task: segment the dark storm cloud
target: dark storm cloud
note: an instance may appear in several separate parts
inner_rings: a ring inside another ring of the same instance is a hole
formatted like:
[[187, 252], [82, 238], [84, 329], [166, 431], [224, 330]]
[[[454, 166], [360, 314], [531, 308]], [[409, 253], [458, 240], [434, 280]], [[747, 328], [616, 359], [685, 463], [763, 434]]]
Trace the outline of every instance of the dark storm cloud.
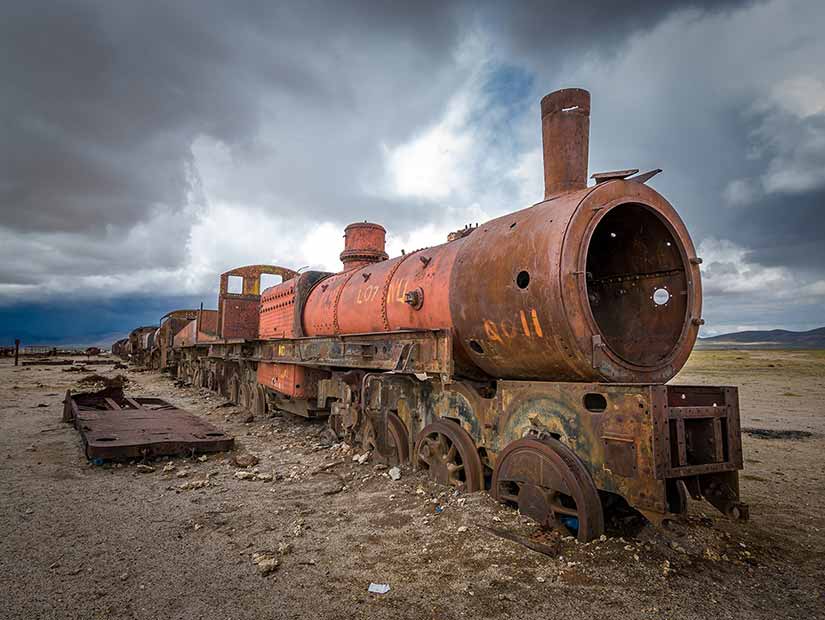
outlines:
[[[343, 15], [313, 4], [277, 6], [272, 3], [244, 4], [243, 12], [219, 3], [32, 3], [4, 6], [0, 30], [0, 72], [4, 77], [2, 108], [4, 135], [0, 173], [0, 224], [16, 230], [85, 230], [136, 223], [156, 204], [178, 209], [185, 204], [190, 186], [191, 143], [197, 135], [206, 134], [241, 150], [255, 138], [260, 125], [262, 99], [270, 97], [286, 114], [297, 101], [315, 114], [353, 120], [361, 113], [362, 93], [382, 88], [382, 84], [363, 84], [372, 62], [400, 60], [398, 68], [419, 77], [445, 59], [455, 43], [456, 27], [450, 11], [418, 2], [413, 12], [355, 4]], [[399, 115], [400, 122], [378, 121], [376, 130], [386, 133], [409, 131], [410, 125], [435, 112], [436, 95], [416, 87], [416, 94], [399, 93], [398, 111], [415, 104], [417, 115]], [[279, 154], [285, 162], [323, 161], [324, 137], [310, 126], [293, 140], [303, 151]], [[404, 59], [391, 52], [384, 59], [349, 56], [360, 45], [364, 54], [379, 53], [383, 47], [416, 45], [415, 53]], [[281, 118], [281, 126], [299, 134], [289, 118]], [[388, 80], [386, 87], [398, 87], [398, 80]], [[361, 76], [353, 61], [364, 63]], [[318, 123], [325, 132], [335, 128]], [[387, 103], [395, 93], [385, 92]]]
[[497, 34], [497, 40], [512, 53], [525, 60], [558, 67], [573, 55], [585, 53], [601, 58], [613, 52], [634, 33], [650, 29], [675, 12], [693, 9], [706, 13], [722, 12], [752, 4], [758, 0], [680, 0], [670, 2], [658, 0], [636, 0], [629, 2], [617, 2], [606, 0], [573, 3], [561, 1], [524, 0], [514, 3], [490, 2], [483, 15], [484, 26]]
[[748, 207], [745, 212], [739, 212], [736, 218], [738, 226], [730, 237], [741, 242], [746, 241], [751, 249], [750, 258], [754, 261], [769, 266], [781, 266], [809, 271], [821, 272], [825, 266], [825, 189], [794, 195], [773, 195]]
[[172, 308], [198, 308], [202, 301], [206, 308], [215, 307], [213, 298], [167, 296], [163, 297], [140, 297], [128, 296], [112, 300], [98, 301], [94, 303], [58, 301], [47, 306], [32, 303], [14, 307], [0, 307], [0, 341], [4, 344], [18, 338], [27, 346], [42, 344], [95, 346], [108, 347], [115, 341], [126, 336], [137, 325], [158, 325], [161, 317]]
[[[610, 48], [632, 32], [650, 26], [676, 8], [717, 3], [637, 3], [616, 12], [612, 3], [592, 3], [572, 9], [565, 3], [489, 4], [478, 13], [468, 5], [433, 3], [347, 3], [346, 8], [320, 3], [244, 3], [242, 7], [221, 3], [26, 3], [6, 5], [0, 28], [0, 71], [4, 77], [2, 108], [4, 140], [0, 170], [0, 224], [15, 230], [98, 230], [105, 225], [127, 227], [144, 218], [154, 204], [177, 210], [185, 204], [190, 187], [191, 143], [197, 135], [206, 134], [236, 148], [241, 160], [254, 144], [263, 115], [283, 133], [280, 152], [250, 152], [248, 156], [270, 160], [281, 193], [305, 209], [324, 214], [333, 198], [356, 201], [357, 195], [349, 195], [355, 162], [342, 156], [349, 149], [359, 149], [358, 158], [377, 161], [376, 140], [395, 143], [432, 118], [444, 101], [446, 84], [441, 83], [464, 25], [477, 21], [492, 28], [503, 45], [557, 54]], [[358, 124], [360, 131], [345, 128], [346, 123]], [[367, 208], [367, 216], [385, 207]]]
[[[588, 67], [571, 71], [593, 94], [591, 129], [591, 164], [597, 169], [664, 168], [651, 183], [674, 203], [697, 241], [710, 237], [728, 239], [747, 249], [748, 260], [766, 267], [787, 267], [814, 279], [825, 279], [825, 218], [822, 213], [825, 178], [825, 45], [810, 34], [825, 15], [822, 4], [801, 2], [709, 3], [681, 3], [681, 18], [668, 6], [669, 22], [654, 32], [646, 20], [661, 19], [657, 3], [635, 4], [640, 23], [619, 14], [612, 30], [600, 28], [595, 34], [601, 44], [591, 49], [596, 58], [579, 63]], [[510, 38], [528, 66], [538, 73], [540, 85], [571, 72], [552, 64], [542, 68], [542, 33], [547, 28], [559, 29], [562, 39], [569, 36], [568, 15], [553, 25], [550, 16], [532, 29], [515, 17]], [[645, 26], [622, 38], [614, 34], [637, 23]]]
[[769, 266], [782, 266], [821, 273], [825, 267], [825, 136], [825, 85], [817, 100], [816, 93], [797, 102], [805, 106], [821, 106], [822, 112], [799, 115], [773, 110], [757, 116], [748, 141], [751, 156], [739, 174], [735, 193], [741, 192], [749, 199], [734, 203], [725, 213], [725, 220], [730, 223], [730, 238], [748, 245], [753, 260]]
[[[786, 110], [770, 88], [796, 73], [822, 76], [818, 43], [792, 26], [817, 22], [817, 6], [779, 2], [687, 0], [680, 2], [417, 2], [279, 3], [271, 2], [0, 2], [0, 294], [8, 298], [22, 288], [82, 278], [87, 291], [154, 291], [151, 270], [163, 271], [176, 286], [204, 246], [187, 246], [217, 202], [225, 213], [247, 209], [245, 229], [224, 227], [238, 236], [258, 234], [251, 212], [267, 215], [291, 237], [302, 237], [318, 223], [373, 219], [402, 234], [454, 211], [514, 210], [541, 193], [541, 163], [535, 163], [535, 193], [525, 192], [525, 178], [510, 173], [519, 157], [539, 147], [538, 98], [557, 87], [582, 86], [593, 91], [591, 162], [593, 168], [665, 167], [652, 184], [674, 202], [697, 240], [712, 237], [731, 240], [748, 250], [748, 261], [823, 276], [822, 186], [808, 186], [822, 163], [822, 112]], [[456, 130], [473, 139], [461, 180], [465, 187], [442, 200], [386, 190], [388, 154], [442, 122], [453, 98], [464, 88], [474, 38], [489, 57], [476, 104]], [[273, 238], [274, 257], [291, 265], [293, 247]], [[239, 257], [221, 246], [223, 262]], [[213, 222], [206, 230], [225, 231]], [[121, 281], [134, 277], [134, 289]]]

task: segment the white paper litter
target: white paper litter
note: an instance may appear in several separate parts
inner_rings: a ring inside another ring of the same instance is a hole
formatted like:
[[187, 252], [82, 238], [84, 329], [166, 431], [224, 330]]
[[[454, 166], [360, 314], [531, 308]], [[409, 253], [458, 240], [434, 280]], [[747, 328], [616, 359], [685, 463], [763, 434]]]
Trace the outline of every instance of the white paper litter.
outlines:
[[370, 583], [368, 590], [371, 593], [380, 594], [384, 594], [390, 591], [390, 586], [387, 584]]

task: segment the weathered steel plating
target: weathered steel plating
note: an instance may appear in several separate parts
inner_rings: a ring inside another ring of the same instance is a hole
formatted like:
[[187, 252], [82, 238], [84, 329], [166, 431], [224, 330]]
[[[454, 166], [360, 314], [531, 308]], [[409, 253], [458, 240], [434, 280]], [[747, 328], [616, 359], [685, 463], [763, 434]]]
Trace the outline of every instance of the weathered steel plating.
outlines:
[[109, 388], [100, 392], [73, 394], [68, 390], [64, 402], [63, 421], [73, 424], [81, 434], [88, 459], [116, 460], [142, 458], [198, 452], [215, 452], [229, 450], [235, 440], [199, 417], [180, 409], [161, 399], [141, 397], [128, 397], [118, 388]]

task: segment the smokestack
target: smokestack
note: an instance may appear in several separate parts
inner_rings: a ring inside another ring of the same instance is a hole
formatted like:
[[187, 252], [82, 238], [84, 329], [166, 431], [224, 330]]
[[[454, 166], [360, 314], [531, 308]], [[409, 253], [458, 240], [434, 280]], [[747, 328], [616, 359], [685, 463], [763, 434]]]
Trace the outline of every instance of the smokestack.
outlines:
[[560, 192], [577, 190], [585, 188], [587, 184], [589, 141], [590, 93], [584, 89], [561, 89], [542, 98], [541, 106], [545, 188], [545, 199]]
[[388, 256], [385, 250], [385, 229], [378, 224], [364, 222], [349, 224], [345, 229], [345, 250], [339, 255], [344, 267], [344, 271], [362, 267], [374, 263], [387, 260]]

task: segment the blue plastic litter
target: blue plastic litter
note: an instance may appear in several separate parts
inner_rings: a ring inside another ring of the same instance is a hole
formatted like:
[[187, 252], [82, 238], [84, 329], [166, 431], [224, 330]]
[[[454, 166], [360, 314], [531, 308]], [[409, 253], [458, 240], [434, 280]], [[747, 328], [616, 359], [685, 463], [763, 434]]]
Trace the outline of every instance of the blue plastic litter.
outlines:
[[574, 532], [578, 532], [579, 526], [579, 522], [577, 517], [563, 516], [560, 519], [561, 523], [572, 531]]
[[101, 458], [94, 458], [92, 461], [94, 465], [95, 465], [99, 466], [104, 464], [105, 462], [105, 460]]

